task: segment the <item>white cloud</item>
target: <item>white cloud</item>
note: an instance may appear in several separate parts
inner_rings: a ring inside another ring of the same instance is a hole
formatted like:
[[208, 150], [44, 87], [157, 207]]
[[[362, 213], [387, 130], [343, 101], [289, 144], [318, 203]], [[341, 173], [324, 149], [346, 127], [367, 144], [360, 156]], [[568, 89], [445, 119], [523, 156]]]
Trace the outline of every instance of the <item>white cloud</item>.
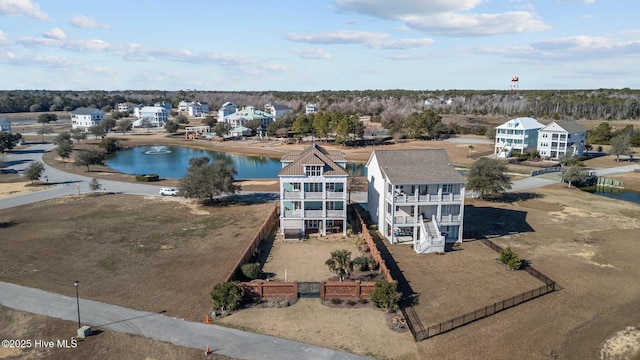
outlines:
[[4, 31], [0, 30], [0, 46], [6, 45], [10, 44], [10, 40], [8, 39], [7, 35]]
[[66, 38], [64, 31], [59, 28], [56, 27], [44, 33], [43, 35], [45, 38], [62, 40]]
[[343, 30], [334, 32], [309, 34], [295, 33], [287, 33], [283, 35], [288, 39], [295, 42], [302, 42], [320, 44], [364, 44], [382, 40], [389, 37], [389, 34], [383, 33], [360, 31]]
[[367, 44], [371, 48], [396, 49], [403, 49], [418, 48], [433, 44], [435, 42], [431, 39], [427, 38], [422, 38], [418, 39], [406, 39], [394, 40], [380, 41], [382, 42]]
[[41, 21], [47, 20], [49, 18], [47, 14], [41, 11], [39, 5], [29, 0], [0, 0], [0, 14], [7, 16], [25, 16]]
[[407, 0], [388, 1], [384, 0], [334, 0], [337, 6], [344, 11], [355, 12], [389, 20], [402, 21], [408, 28], [434, 34], [456, 36], [483, 36], [547, 30], [549, 26], [535, 16], [532, 11], [513, 11], [493, 14], [481, 13], [474, 13], [472, 10], [485, 0], [425, 0], [421, 1]]
[[290, 51], [294, 54], [297, 55], [301, 58], [306, 59], [327, 59], [331, 58], [331, 55], [323, 50], [322, 48], [312, 48], [308, 49], [296, 50]]
[[72, 25], [81, 28], [108, 28], [111, 26], [104, 24], [100, 24], [97, 20], [80, 14], [76, 14], [72, 16], [69, 22]]
[[586, 4], [596, 3], [595, 2], [595, 0], [555, 0], [556, 3], [573, 2], [582, 2]]

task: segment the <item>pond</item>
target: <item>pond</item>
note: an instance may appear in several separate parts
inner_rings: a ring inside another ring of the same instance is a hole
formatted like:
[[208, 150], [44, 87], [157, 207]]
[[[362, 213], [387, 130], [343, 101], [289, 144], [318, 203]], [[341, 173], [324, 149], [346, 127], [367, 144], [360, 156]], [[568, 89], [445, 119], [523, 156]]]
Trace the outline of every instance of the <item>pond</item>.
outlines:
[[[269, 179], [278, 178], [277, 174], [281, 169], [280, 159], [261, 156], [242, 155], [176, 146], [139, 146], [128, 149], [121, 150], [114, 154], [109, 156], [105, 163], [110, 168], [121, 173], [134, 175], [149, 174], [157, 174], [162, 178], [183, 178], [189, 165], [189, 159], [196, 157], [207, 157], [214, 161], [223, 161], [233, 165], [237, 172], [235, 178], [240, 180], [251, 179]], [[364, 176], [365, 164], [357, 163], [348, 163], [346, 168], [355, 170], [358, 176]]]
[[619, 188], [600, 186], [593, 185], [595, 186], [583, 187], [581, 190], [606, 197], [621, 200], [628, 201], [640, 204], [640, 192]]

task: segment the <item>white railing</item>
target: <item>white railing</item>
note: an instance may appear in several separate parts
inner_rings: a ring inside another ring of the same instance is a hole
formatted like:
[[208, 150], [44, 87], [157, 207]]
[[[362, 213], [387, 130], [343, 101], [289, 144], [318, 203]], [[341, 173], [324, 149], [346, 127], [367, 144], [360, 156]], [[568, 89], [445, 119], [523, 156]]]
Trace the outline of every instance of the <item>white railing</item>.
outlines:
[[303, 214], [304, 213], [300, 210], [285, 210], [284, 213], [284, 217], [287, 218], [287, 217], [294, 218], [301, 218]]
[[345, 216], [345, 214], [343, 210], [327, 210], [327, 212], [326, 216], [329, 217], [341, 217]]
[[323, 217], [323, 210], [305, 210], [304, 212], [304, 216], [307, 217]]
[[329, 199], [346, 199], [346, 192], [327, 192], [326, 194], [326, 198]]
[[323, 193], [321, 192], [305, 192], [305, 199], [322, 199], [323, 197]]
[[453, 201], [458, 201], [462, 199], [461, 193], [456, 194], [452, 193], [448, 194], [440, 194], [442, 195], [434, 194], [417, 195], [412, 196], [402, 193], [394, 195], [394, 200], [396, 204], [401, 203], [415, 203], [419, 202], [421, 203], [430, 202]]
[[396, 216], [394, 220], [394, 223], [397, 224], [409, 224], [416, 223], [416, 220], [411, 216]]
[[301, 199], [302, 197], [302, 193], [299, 191], [293, 191], [295, 192], [288, 191], [284, 191], [284, 195], [283, 198], [286, 199]]

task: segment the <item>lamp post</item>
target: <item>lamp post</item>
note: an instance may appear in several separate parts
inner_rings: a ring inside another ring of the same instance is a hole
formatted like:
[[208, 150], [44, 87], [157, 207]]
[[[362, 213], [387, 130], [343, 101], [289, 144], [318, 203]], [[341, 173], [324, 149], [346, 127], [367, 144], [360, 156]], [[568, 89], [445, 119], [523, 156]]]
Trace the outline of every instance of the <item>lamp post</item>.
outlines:
[[78, 328], [82, 327], [81, 326], [80, 315], [79, 303], [78, 290], [79, 281], [77, 280], [76, 280], [74, 281], [74, 285], [76, 289], [77, 310], [78, 314]]

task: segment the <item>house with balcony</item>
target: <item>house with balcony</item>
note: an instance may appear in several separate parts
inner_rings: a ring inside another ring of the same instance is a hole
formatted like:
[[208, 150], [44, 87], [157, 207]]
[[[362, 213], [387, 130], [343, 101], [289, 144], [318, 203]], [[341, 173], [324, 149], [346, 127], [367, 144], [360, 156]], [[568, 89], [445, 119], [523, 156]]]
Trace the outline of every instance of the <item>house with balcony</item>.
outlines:
[[372, 220], [378, 227], [379, 232], [392, 244], [411, 244], [417, 253], [444, 252], [447, 244], [461, 243], [463, 235], [464, 201], [466, 180], [454, 167], [446, 151], [442, 149], [413, 149], [409, 150], [374, 150], [367, 163], [368, 197], [368, 208]]
[[269, 103], [265, 104], [265, 111], [269, 113], [275, 117], [273, 118], [277, 118], [284, 114], [288, 112], [293, 114], [294, 110], [294, 109], [286, 105], [278, 104], [274, 102]]
[[137, 113], [138, 120], [134, 121], [133, 124], [134, 127], [161, 127], [165, 125], [169, 120], [169, 111], [165, 108], [161, 106], [143, 106]]
[[538, 139], [538, 130], [545, 126], [532, 117], [519, 117], [508, 121], [500, 126], [496, 127], [495, 144], [495, 148], [494, 152], [497, 157], [502, 158], [510, 157], [514, 150], [522, 154], [536, 150]]
[[575, 121], [555, 121], [542, 128], [538, 132], [537, 150], [542, 158], [556, 160], [563, 155], [568, 154], [579, 156], [583, 156], [586, 136], [586, 129], [580, 125]]
[[308, 103], [305, 108], [305, 114], [307, 115], [312, 114], [316, 114], [317, 112], [317, 105], [312, 103]]
[[275, 117], [271, 114], [260, 110], [252, 106], [247, 106], [235, 112], [218, 119], [219, 123], [221, 121], [229, 124], [233, 127], [245, 126], [246, 123], [253, 120], [258, 121], [263, 128], [265, 128], [270, 124], [275, 121]]
[[86, 131], [92, 126], [98, 125], [105, 117], [105, 113], [100, 110], [101, 109], [93, 108], [80, 107], [70, 112], [72, 124], [72, 129], [80, 128]]
[[328, 150], [314, 144], [302, 150], [294, 150], [286, 152], [281, 158], [282, 168], [278, 174], [280, 181], [280, 230], [285, 239], [291, 239], [314, 233], [325, 235], [332, 233], [340, 233], [346, 236], [347, 220], [347, 183], [348, 173], [345, 169], [346, 163], [346, 157], [343, 152], [336, 150]]

